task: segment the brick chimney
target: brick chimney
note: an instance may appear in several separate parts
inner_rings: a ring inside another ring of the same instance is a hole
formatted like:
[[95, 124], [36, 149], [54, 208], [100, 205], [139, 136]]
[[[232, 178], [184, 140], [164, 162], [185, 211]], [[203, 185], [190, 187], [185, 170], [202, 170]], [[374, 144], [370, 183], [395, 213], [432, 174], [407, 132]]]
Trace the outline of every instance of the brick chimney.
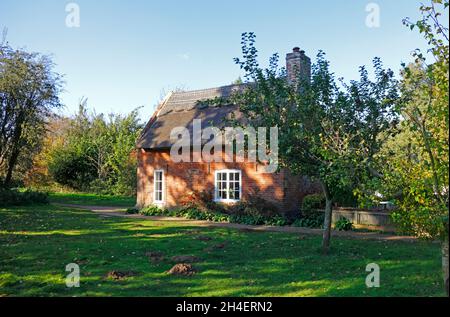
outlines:
[[289, 83], [294, 84], [298, 82], [298, 79], [302, 79], [310, 81], [311, 79], [311, 62], [310, 58], [305, 55], [305, 51], [302, 50], [298, 47], [294, 47], [292, 52], [286, 55], [286, 62], [287, 78]]

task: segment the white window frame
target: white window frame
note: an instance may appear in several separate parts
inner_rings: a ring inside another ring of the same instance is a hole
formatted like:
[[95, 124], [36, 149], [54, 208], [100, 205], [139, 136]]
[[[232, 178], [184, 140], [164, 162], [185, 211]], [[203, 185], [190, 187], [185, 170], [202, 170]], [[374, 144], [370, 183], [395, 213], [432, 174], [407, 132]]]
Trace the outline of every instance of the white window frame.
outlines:
[[[216, 170], [215, 172], [214, 185], [215, 190], [214, 201], [217, 202], [233, 203], [241, 201], [242, 197], [242, 171], [237, 169], [224, 169], [220, 170]], [[217, 183], [218, 175], [220, 173], [225, 173], [227, 174], [227, 178], [226, 182], [228, 191], [229, 189], [230, 179], [229, 175], [233, 173], [239, 173], [239, 199], [229, 199], [231, 198], [224, 199], [219, 197], [219, 195]]]
[[[156, 204], [163, 204], [165, 201], [165, 175], [164, 170], [160, 169], [156, 170], [154, 170], [153, 177], [153, 202]], [[157, 194], [156, 178], [156, 174], [159, 172], [161, 172], [161, 200], [157, 200], [156, 197], [157, 197], [156, 192]]]

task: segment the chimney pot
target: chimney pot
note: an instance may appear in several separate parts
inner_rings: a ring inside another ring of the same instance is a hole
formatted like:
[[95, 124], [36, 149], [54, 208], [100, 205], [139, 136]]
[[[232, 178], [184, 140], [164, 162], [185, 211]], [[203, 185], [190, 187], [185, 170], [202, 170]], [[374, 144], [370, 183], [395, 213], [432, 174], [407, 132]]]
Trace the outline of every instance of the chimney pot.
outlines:
[[294, 47], [293, 50], [293, 52], [300, 52], [300, 48], [298, 47]]

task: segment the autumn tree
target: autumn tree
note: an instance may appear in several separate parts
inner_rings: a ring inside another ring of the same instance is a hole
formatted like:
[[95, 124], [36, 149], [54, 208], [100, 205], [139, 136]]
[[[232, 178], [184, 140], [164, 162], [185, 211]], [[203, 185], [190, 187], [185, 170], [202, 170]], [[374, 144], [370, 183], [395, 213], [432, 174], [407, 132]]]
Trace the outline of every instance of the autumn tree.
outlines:
[[61, 106], [59, 98], [62, 82], [61, 76], [53, 71], [54, 65], [48, 57], [35, 53], [31, 53], [18, 49], [14, 49], [4, 42], [0, 47], [0, 187], [11, 187], [14, 173], [24, 173], [31, 165], [34, 154], [38, 151], [45, 133], [47, 120], [51, 116], [54, 109]]
[[86, 103], [82, 101], [76, 116], [64, 118], [67, 123], [63, 130], [53, 132], [62, 132], [62, 138], [58, 138], [60, 142], [56, 143], [45, 151], [49, 175], [58, 183], [76, 190], [112, 194], [125, 194], [130, 195], [135, 194], [136, 186], [136, 177], [137, 159], [133, 152], [137, 138], [142, 128], [138, 115], [138, 108], [125, 115], [115, 114], [106, 115], [89, 112]]
[[430, 5], [421, 5], [422, 18], [415, 22], [405, 18], [404, 24], [413, 30], [417, 29], [425, 38], [429, 46], [428, 52], [433, 56], [432, 63], [427, 63], [426, 54], [417, 49], [413, 54], [415, 61], [402, 69], [401, 92], [402, 96], [399, 109], [402, 115], [400, 133], [391, 139], [387, 148], [380, 153], [384, 161], [381, 181], [377, 185], [379, 190], [385, 197], [393, 199], [398, 207], [394, 215], [394, 220], [404, 232], [426, 239], [438, 239], [442, 241], [442, 252], [444, 279], [448, 293], [448, 237], [449, 149], [448, 145], [449, 137], [449, 37], [448, 29], [440, 21], [441, 15], [449, 6], [449, 1], [433, 0]]

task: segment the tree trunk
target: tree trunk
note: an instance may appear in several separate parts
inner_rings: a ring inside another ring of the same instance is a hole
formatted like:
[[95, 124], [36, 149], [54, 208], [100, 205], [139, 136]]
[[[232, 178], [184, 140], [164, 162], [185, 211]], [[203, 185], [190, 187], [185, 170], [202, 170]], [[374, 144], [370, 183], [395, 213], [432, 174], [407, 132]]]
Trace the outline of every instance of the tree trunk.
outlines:
[[6, 176], [4, 182], [4, 186], [5, 188], [9, 188], [11, 187], [12, 175], [15, 167], [17, 163], [18, 157], [20, 153], [20, 150], [18, 146], [14, 146], [14, 148], [8, 162]]
[[326, 202], [324, 218], [324, 229], [323, 233], [322, 250], [324, 254], [327, 254], [329, 251], [331, 235], [332, 212], [332, 203], [333, 203], [331, 195], [328, 186], [322, 182], [323, 191], [325, 196]]
[[10, 188], [12, 179], [12, 175], [15, 167], [17, 163], [18, 156], [20, 153], [20, 148], [19, 143], [22, 136], [22, 127], [24, 115], [22, 111], [18, 116], [18, 117], [15, 123], [16, 127], [12, 141], [12, 148], [10, 156], [7, 162], [7, 171], [4, 182], [4, 188]]
[[447, 294], [448, 297], [449, 293], [449, 245], [448, 236], [442, 243], [442, 266], [443, 272], [444, 284]]

